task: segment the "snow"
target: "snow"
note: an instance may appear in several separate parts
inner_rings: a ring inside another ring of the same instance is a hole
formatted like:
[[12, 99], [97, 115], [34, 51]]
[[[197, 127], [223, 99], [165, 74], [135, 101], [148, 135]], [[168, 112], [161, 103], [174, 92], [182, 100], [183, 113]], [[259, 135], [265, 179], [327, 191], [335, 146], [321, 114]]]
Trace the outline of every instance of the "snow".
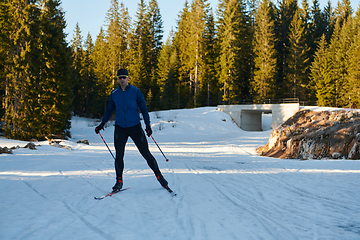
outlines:
[[[53, 147], [46, 142], [37, 143], [37, 150], [21, 148], [14, 150], [14, 154], [0, 154], [0, 199], [1, 203], [0, 226], [0, 239], [180, 239], [217, 239], [360, 239], [360, 162], [346, 160], [306, 161], [278, 159], [258, 156], [255, 149], [267, 143], [271, 130], [262, 132], [245, 132], [238, 128], [228, 115], [211, 107], [193, 109], [164, 111], [151, 113], [153, 136], [170, 162], [166, 162], [156, 145], [148, 138], [150, 148], [170, 186], [178, 195], [173, 197], [161, 187], [131, 141], [127, 144], [125, 157], [124, 186], [130, 189], [99, 201], [93, 198], [108, 193], [115, 181], [113, 159], [99, 136], [94, 133], [95, 120], [74, 117], [72, 121], [72, 139], [60, 143], [70, 146], [72, 150]], [[110, 125], [101, 133], [114, 153], [113, 136], [114, 124]], [[0, 146], [24, 146], [28, 143], [0, 138]], [[75, 143], [81, 139], [89, 139], [90, 145]], [[269, 124], [272, 116], [264, 116], [265, 124]]]

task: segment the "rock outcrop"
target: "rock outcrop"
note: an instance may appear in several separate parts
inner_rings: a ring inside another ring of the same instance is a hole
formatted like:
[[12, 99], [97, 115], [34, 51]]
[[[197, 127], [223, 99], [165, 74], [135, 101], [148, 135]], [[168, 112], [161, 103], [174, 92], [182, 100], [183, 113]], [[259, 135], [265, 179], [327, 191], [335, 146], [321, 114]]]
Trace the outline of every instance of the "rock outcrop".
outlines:
[[269, 141], [266, 145], [257, 149], [258, 153], [263, 156], [267, 156], [288, 159], [352, 159], [360, 159], [360, 112], [349, 110], [327, 111], [317, 111], [303, 110], [298, 112], [281, 125], [276, 129], [272, 131]]

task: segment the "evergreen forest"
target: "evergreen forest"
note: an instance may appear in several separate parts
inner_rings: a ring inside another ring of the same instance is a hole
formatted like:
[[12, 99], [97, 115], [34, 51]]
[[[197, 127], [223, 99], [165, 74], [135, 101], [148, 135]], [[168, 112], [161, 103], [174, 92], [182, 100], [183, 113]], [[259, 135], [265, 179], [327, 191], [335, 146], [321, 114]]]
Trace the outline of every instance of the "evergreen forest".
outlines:
[[55, 137], [62, 138], [70, 137], [70, 121], [73, 115], [100, 119], [106, 108], [109, 95], [118, 85], [116, 73], [119, 68], [128, 68], [131, 83], [142, 91], [150, 111], [199, 107], [223, 104], [239, 104], [261, 102], [270, 99], [294, 98], [305, 104], [347, 108], [360, 106], [360, 25], [360, 10], [354, 11], [349, 0], [342, 0], [333, 5], [330, 1], [321, 10], [319, 0], [277, 0], [219, 0], [216, 9], [212, 9], [207, 0], [190, 0], [185, 3], [177, 18], [177, 24], [166, 39], [163, 38], [163, 22], [160, 9], [156, 0], [139, 0], [136, 16], [130, 16], [127, 6], [117, 0], [112, 0], [99, 35], [93, 38], [90, 34], [83, 38], [81, 27], [77, 23], [71, 41], [67, 42], [65, 13], [60, 0], [1, 0], [0, 7], [0, 93], [1, 104], [0, 113], [2, 130], [7, 137], [24, 140]]

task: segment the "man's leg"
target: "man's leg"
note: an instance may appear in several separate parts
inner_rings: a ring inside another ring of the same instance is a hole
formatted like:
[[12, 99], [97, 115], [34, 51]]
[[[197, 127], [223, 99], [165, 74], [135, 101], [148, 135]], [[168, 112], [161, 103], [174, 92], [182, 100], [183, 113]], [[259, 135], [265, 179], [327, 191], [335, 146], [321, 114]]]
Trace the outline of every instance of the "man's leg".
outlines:
[[157, 178], [157, 179], [163, 187], [167, 187], [168, 183], [167, 182], [162, 175], [159, 168], [156, 160], [150, 152], [148, 146], [148, 142], [147, 142], [145, 134], [142, 128], [141, 129], [141, 124], [140, 124], [131, 128], [131, 133], [129, 132], [130, 137], [132, 138], [139, 151], [146, 160], [149, 166], [153, 171]]
[[115, 126], [114, 141], [116, 153], [115, 164], [114, 162], [116, 174], [117, 183], [119, 181], [123, 182], [122, 181], [124, 166], [124, 161], [123, 159], [125, 150], [125, 146], [128, 139], [128, 135], [125, 133], [124, 129], [116, 125]]

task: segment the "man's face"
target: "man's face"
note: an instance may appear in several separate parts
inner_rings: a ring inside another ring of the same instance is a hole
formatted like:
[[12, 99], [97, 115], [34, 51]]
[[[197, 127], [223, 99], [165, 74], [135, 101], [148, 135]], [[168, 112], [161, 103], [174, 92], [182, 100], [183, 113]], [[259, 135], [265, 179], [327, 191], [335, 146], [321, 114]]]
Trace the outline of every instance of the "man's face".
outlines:
[[118, 81], [121, 87], [124, 87], [128, 85], [128, 83], [129, 77], [125, 75], [120, 75], [122, 76], [118, 76]]

